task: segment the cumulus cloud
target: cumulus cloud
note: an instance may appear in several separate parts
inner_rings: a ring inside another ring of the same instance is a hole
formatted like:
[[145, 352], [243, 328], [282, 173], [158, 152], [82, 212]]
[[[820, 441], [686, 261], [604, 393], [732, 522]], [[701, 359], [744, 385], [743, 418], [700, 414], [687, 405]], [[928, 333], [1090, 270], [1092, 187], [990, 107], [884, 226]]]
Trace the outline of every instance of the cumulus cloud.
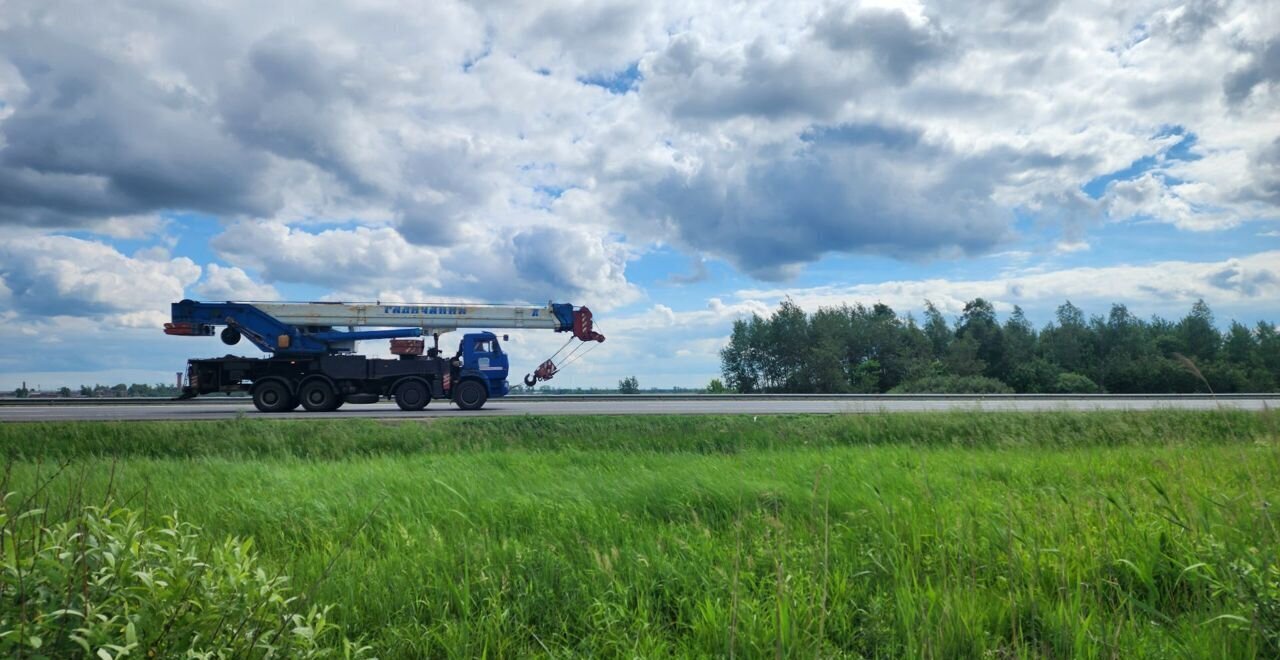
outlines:
[[[166, 64], [146, 56], [145, 49], [160, 40], [181, 41], [179, 34], [145, 35], [126, 29], [119, 36], [139, 39], [126, 50], [107, 57], [106, 51], [126, 46], [107, 37], [88, 15], [75, 18], [76, 8], [18, 4], [6, 5], [7, 21], [0, 29], [0, 55], [9, 71], [5, 105], [13, 109], [0, 125], [5, 141], [0, 153], [0, 223], [56, 227], [80, 227], [105, 218], [138, 215], [170, 208], [196, 208], [213, 213], [266, 212], [274, 208], [274, 194], [263, 185], [270, 163], [260, 152], [225, 135], [202, 99], [212, 81], [165, 76]], [[181, 47], [194, 49], [198, 44], [187, 42]]]
[[[1249, 1], [1059, 10], [1056, 3], [952, 3], [761, 4], [737, 13], [699, 4], [441, 3], [407, 9], [384, 5], [335, 5], [320, 11], [235, 2], [173, 10], [147, 2], [86, 6], [68, 1], [10, 3], [0, 36], [0, 224], [122, 232], [121, 222], [181, 210], [295, 226], [334, 219], [396, 231], [415, 246], [456, 246], [463, 223], [499, 227], [512, 234], [539, 225], [579, 232], [584, 208], [597, 213], [590, 221], [640, 243], [662, 242], [721, 256], [758, 277], [781, 277], [830, 252], [882, 252], [912, 258], [989, 251], [1010, 236], [1014, 208], [1084, 227], [1104, 213], [1074, 203], [1080, 185], [1155, 153], [1151, 136], [1176, 123], [1201, 136], [1203, 163], [1178, 167], [1179, 189], [1147, 193], [1143, 212], [1161, 211], [1182, 228], [1219, 227], [1277, 214], [1271, 184], [1248, 165], [1270, 161], [1259, 145], [1278, 138], [1268, 108], [1277, 34]], [[833, 127], [883, 127], [911, 140], [837, 144]], [[760, 258], [768, 224], [786, 224], [777, 257]], [[631, 94], [612, 94], [587, 81], [629, 74]], [[231, 226], [250, 233], [249, 220]]]
[[207, 300], [265, 301], [279, 299], [279, 294], [274, 287], [254, 281], [246, 272], [237, 267], [227, 267], [216, 264], [209, 264], [205, 269], [204, 276], [194, 289], [196, 295]]
[[278, 222], [244, 221], [229, 228], [209, 242], [221, 257], [233, 263], [245, 264], [261, 273], [267, 281], [300, 282], [335, 288], [349, 286], [352, 282], [399, 280], [410, 286], [436, 287], [440, 285], [441, 263], [438, 255], [430, 249], [410, 244], [392, 228], [327, 229], [315, 233]]
[[912, 16], [902, 9], [869, 7], [857, 9], [842, 6], [825, 11], [815, 23], [814, 29], [819, 38], [834, 50], [865, 53], [894, 81], [900, 84], [908, 82], [918, 68], [946, 57], [953, 48], [952, 39], [930, 19], [921, 15]]
[[721, 120], [744, 116], [774, 119], [793, 117], [827, 118], [833, 115], [856, 90], [850, 73], [825, 68], [821, 59], [807, 51], [797, 51], [756, 41], [716, 51], [697, 34], [681, 34], [673, 37], [661, 52], [645, 61], [642, 95], [665, 112], [680, 120]]
[[1010, 214], [990, 202], [994, 187], [1017, 157], [1006, 159], [989, 154], [957, 155], [947, 143], [926, 140], [919, 131], [871, 123], [819, 127], [802, 135], [789, 149], [780, 147], [742, 163], [734, 152], [717, 161], [704, 161], [694, 173], [668, 172], [663, 177], [629, 185], [617, 213], [632, 217], [634, 223], [657, 222], [676, 233], [681, 241], [696, 250], [725, 257], [744, 271], [763, 279], [779, 279], [794, 274], [799, 266], [830, 252], [870, 252], [911, 259], [942, 254], [973, 254], [988, 250], [1008, 236]]
[[280, 223], [254, 221], [231, 227], [210, 242], [224, 260], [245, 265], [261, 273], [265, 280], [324, 286], [357, 298], [442, 299], [543, 302], [552, 298], [575, 297], [606, 309], [631, 302], [640, 294], [624, 277], [628, 250], [601, 234], [572, 229], [540, 226], [507, 233], [480, 227], [459, 227], [457, 246], [445, 248], [415, 245], [391, 228], [326, 229], [314, 232]]
[[141, 252], [130, 257], [103, 243], [64, 236], [33, 236], [0, 240], [0, 281], [7, 292], [5, 303], [20, 314], [40, 316], [72, 316], [104, 319], [117, 325], [158, 327], [168, 317], [168, 303], [182, 299], [185, 287], [200, 278], [201, 268], [186, 257], [170, 258], [162, 251]]
[[1249, 98], [1256, 88], [1273, 84], [1280, 80], [1280, 38], [1274, 38], [1265, 42], [1251, 45], [1246, 65], [1231, 72], [1224, 80], [1224, 93], [1231, 104], [1240, 104]]
[[1163, 261], [1146, 264], [1072, 268], [1043, 272], [1014, 273], [989, 280], [906, 280], [850, 286], [827, 286], [802, 289], [746, 289], [736, 292], [741, 299], [775, 302], [788, 295], [807, 309], [844, 304], [882, 302], [901, 310], [919, 309], [925, 300], [930, 300], [943, 310], [955, 313], [962, 311], [964, 303], [979, 296], [990, 300], [1002, 311], [1010, 311], [1013, 305], [1042, 307], [1056, 305], [1066, 300], [1099, 305], [1122, 302], [1134, 308], [1169, 311], [1171, 307], [1190, 304], [1201, 298], [1236, 309], [1263, 306], [1274, 309], [1280, 302], [1280, 251], [1269, 251], [1215, 262]]

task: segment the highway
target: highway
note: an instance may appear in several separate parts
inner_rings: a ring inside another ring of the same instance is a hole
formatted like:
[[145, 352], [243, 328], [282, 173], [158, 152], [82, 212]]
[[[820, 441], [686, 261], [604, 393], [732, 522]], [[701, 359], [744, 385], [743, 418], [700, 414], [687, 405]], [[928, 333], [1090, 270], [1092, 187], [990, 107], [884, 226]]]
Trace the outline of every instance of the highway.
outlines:
[[685, 396], [560, 396], [516, 397], [490, 401], [481, 411], [465, 412], [436, 400], [423, 412], [403, 412], [391, 403], [347, 405], [335, 412], [265, 414], [257, 412], [248, 400], [224, 401], [215, 398], [181, 402], [132, 401], [79, 403], [74, 401], [29, 403], [12, 400], [0, 401], [0, 422], [68, 421], [208, 420], [246, 418], [296, 420], [335, 418], [355, 418], [408, 420], [430, 418], [463, 418], [499, 415], [562, 415], [737, 414], [758, 415], [781, 414], [860, 414], [890, 412], [989, 411], [1055, 411], [1201, 409], [1223, 408], [1253, 410], [1280, 408], [1280, 394], [1261, 395], [1224, 395], [1216, 398], [1198, 395], [1144, 396], [1109, 396], [999, 395], [993, 396], [881, 395], [816, 396], [812, 395], [712, 396], [701, 395]]

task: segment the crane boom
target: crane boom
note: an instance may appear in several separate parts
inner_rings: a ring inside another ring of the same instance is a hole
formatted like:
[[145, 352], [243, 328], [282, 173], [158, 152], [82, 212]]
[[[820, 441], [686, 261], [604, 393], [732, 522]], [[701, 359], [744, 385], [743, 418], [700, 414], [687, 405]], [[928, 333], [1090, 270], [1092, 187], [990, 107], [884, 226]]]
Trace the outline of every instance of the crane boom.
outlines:
[[263, 302], [252, 305], [283, 322], [303, 326], [361, 326], [422, 328], [426, 333], [450, 331], [465, 327], [546, 329], [564, 331], [572, 327], [572, 305], [549, 304], [545, 307], [446, 303], [405, 304], [401, 303], [333, 303]]
[[[605, 337], [594, 330], [590, 309], [565, 303], [549, 303], [545, 306], [489, 305], [454, 303], [242, 302], [202, 302], [184, 300], [171, 305], [172, 322], [165, 324], [165, 333], [173, 335], [213, 335], [215, 326], [226, 326], [230, 329], [224, 338], [246, 336], [263, 351], [280, 354], [315, 354], [351, 351], [356, 340], [415, 337], [440, 334], [462, 328], [542, 329], [571, 333], [580, 340], [602, 342]], [[396, 329], [390, 330], [355, 331], [358, 327]], [[339, 331], [337, 327], [347, 327], [350, 331]]]

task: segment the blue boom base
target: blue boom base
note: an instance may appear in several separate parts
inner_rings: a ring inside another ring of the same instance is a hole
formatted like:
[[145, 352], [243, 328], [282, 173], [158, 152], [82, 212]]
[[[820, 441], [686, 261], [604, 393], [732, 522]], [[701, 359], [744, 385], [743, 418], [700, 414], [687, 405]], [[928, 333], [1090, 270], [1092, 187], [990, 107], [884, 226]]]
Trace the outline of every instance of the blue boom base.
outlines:
[[354, 341], [363, 340], [421, 337], [422, 329], [415, 328], [363, 331], [336, 331], [329, 327], [307, 328], [281, 322], [252, 305], [240, 303], [203, 303], [190, 300], [185, 300], [171, 305], [172, 323], [165, 325], [168, 334], [214, 335], [214, 326], [225, 326], [235, 331], [223, 338], [244, 336], [262, 351], [282, 356], [308, 356], [350, 352]]

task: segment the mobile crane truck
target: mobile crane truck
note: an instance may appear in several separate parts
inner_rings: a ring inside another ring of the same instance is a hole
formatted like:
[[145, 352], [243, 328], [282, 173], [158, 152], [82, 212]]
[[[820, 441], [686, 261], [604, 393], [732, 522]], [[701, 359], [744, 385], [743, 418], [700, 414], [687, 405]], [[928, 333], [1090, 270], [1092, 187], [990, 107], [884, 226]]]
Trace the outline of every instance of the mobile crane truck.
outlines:
[[[603, 342], [605, 337], [594, 329], [590, 309], [555, 302], [543, 307], [502, 305], [294, 302], [202, 302], [183, 300], [171, 305], [171, 322], [164, 324], [165, 334], [183, 336], [212, 336], [221, 325], [220, 339], [229, 346], [246, 339], [271, 357], [255, 358], [231, 356], [189, 360], [182, 400], [209, 393], [248, 391], [256, 408], [263, 412], [286, 412], [300, 406], [311, 412], [333, 411], [345, 403], [373, 403], [390, 396], [403, 411], [421, 410], [433, 399], [450, 401], [466, 411], [480, 409], [488, 399], [508, 395], [509, 360], [494, 332], [464, 333], [455, 356], [445, 357], [439, 351], [439, 334], [462, 328], [546, 329], [573, 334], [568, 342]], [[356, 341], [390, 339], [393, 359], [370, 358], [354, 353]], [[528, 387], [551, 378], [558, 370], [551, 357], [523, 380]], [[426, 349], [424, 337], [432, 337], [434, 346]]]

